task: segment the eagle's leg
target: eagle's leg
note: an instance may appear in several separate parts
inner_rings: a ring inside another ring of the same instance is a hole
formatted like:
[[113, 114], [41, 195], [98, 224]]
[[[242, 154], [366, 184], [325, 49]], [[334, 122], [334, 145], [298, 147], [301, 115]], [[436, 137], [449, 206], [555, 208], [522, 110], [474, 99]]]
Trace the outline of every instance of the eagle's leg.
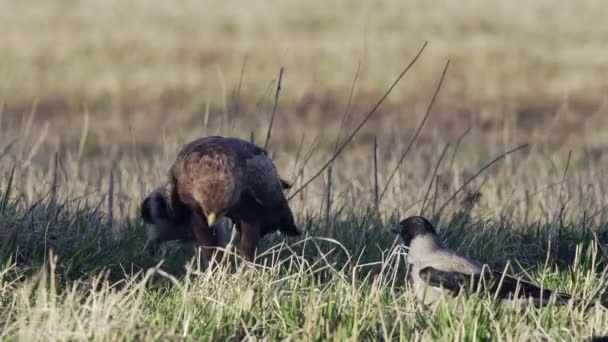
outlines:
[[249, 222], [245, 220], [241, 219], [240, 222], [240, 238], [239, 247], [241, 255], [249, 262], [254, 262], [257, 247], [260, 237], [260, 227], [259, 223], [255, 222]]
[[213, 229], [208, 226], [206, 220], [202, 218], [199, 214], [193, 213], [191, 216], [193, 233], [196, 239], [202, 247], [203, 256], [209, 267], [216, 267], [222, 259], [223, 255], [221, 250], [217, 249], [220, 245], [219, 237], [214, 233]]

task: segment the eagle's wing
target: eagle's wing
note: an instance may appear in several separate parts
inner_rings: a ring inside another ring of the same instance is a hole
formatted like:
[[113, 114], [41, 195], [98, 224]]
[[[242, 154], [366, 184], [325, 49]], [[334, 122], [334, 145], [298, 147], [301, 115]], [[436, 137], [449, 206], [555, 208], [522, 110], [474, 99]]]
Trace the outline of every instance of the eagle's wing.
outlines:
[[260, 154], [251, 157], [246, 160], [246, 188], [250, 191], [252, 196], [261, 204], [267, 207], [275, 207], [285, 200], [285, 196], [283, 192], [283, 186], [280, 178], [271, 159], [266, 154]]
[[289, 184], [280, 177], [276, 168], [271, 158], [267, 155], [266, 151], [256, 145], [241, 139], [235, 138], [222, 138], [222, 141], [238, 162], [242, 169], [243, 183], [245, 190], [260, 204], [266, 207], [273, 208], [280, 205], [286, 201], [283, 189], [288, 188]]
[[276, 227], [264, 227], [264, 230], [278, 229], [283, 233], [290, 235], [299, 235], [300, 233], [295, 225], [292, 211], [289, 206], [283, 190], [286, 186], [286, 182], [281, 179], [273, 162], [269, 156], [260, 148], [252, 144], [248, 144], [244, 161], [244, 169], [245, 191], [260, 205], [276, 219], [271, 220]]

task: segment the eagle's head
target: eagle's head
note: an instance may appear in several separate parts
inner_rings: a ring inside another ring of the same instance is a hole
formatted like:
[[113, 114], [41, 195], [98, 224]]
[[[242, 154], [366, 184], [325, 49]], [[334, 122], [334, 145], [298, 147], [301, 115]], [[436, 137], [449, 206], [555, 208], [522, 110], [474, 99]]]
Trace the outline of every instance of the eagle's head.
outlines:
[[200, 207], [209, 227], [213, 226], [217, 222], [225, 217], [228, 213], [239, 201], [241, 197], [243, 189], [243, 184], [245, 176], [242, 169], [236, 166], [237, 162], [232, 155], [216, 153], [208, 155], [198, 156], [187, 161], [190, 163], [186, 168], [187, 172], [183, 173], [180, 178], [186, 178], [191, 179], [191, 192], [196, 202]]

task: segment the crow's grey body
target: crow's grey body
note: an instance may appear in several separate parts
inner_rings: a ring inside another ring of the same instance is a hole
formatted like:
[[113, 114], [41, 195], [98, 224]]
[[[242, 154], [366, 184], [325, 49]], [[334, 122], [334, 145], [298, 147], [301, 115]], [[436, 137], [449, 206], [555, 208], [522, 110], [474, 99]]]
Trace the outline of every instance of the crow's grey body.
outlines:
[[408, 261], [412, 266], [411, 273], [413, 286], [417, 297], [424, 302], [428, 304], [436, 301], [443, 295], [443, 288], [435, 286], [428, 286], [427, 280], [422, 278], [421, 271], [429, 267], [446, 272], [452, 272], [466, 274], [481, 273], [482, 267], [479, 263], [464, 258], [445, 248], [437, 236], [428, 235], [419, 237], [412, 240], [408, 254]]

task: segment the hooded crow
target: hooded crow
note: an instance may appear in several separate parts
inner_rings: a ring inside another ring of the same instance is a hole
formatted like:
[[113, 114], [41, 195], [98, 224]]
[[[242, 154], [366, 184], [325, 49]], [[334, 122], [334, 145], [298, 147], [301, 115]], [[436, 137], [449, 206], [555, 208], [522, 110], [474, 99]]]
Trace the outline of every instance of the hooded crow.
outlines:
[[487, 266], [459, 255], [444, 246], [431, 223], [422, 216], [414, 216], [403, 220], [392, 231], [400, 236], [403, 244], [410, 248], [407, 257], [408, 263], [412, 265], [411, 274], [415, 295], [426, 304], [432, 304], [444, 295], [456, 296], [462, 291], [481, 291], [480, 293], [491, 294], [502, 301], [525, 300], [531, 298], [536, 305], [542, 305], [554, 297], [556, 302], [565, 303], [571, 299], [570, 295], [554, 292], [537, 286], [520, 278], [493, 271]]

